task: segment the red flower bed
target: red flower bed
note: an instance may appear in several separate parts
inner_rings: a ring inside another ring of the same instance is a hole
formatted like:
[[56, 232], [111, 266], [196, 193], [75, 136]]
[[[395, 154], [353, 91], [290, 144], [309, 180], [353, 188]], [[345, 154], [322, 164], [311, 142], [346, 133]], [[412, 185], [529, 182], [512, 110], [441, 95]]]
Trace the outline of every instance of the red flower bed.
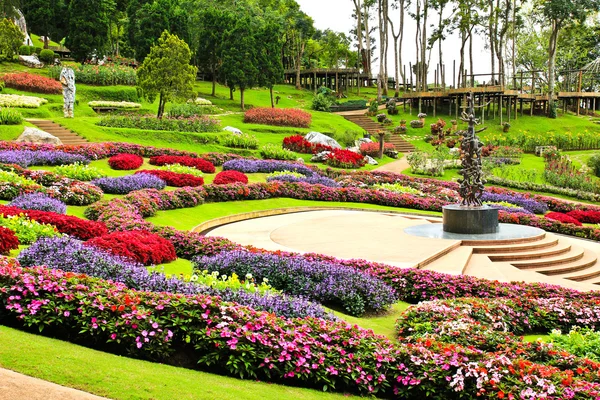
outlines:
[[157, 156], [151, 157], [149, 161], [151, 165], [156, 165], [161, 166], [174, 164], [178, 164], [186, 166], [195, 168], [205, 173], [214, 173], [215, 169], [214, 165], [210, 162], [204, 159], [198, 158], [194, 158], [187, 156], [170, 156], [166, 155], [164, 156]]
[[296, 135], [284, 138], [283, 143], [283, 148], [296, 152], [300, 153], [309, 154], [315, 154], [324, 151], [333, 151], [334, 148], [326, 145], [318, 144], [314, 144], [304, 139], [303, 135]]
[[62, 92], [62, 85], [58, 81], [42, 76], [34, 74], [30, 74], [26, 72], [16, 73], [6, 74], [1, 78], [5, 83], [6, 87], [25, 91], [41, 93], [58, 94]]
[[558, 212], [551, 212], [543, 216], [546, 218], [558, 221], [564, 223], [569, 223], [574, 224], [578, 226], [582, 226], [582, 223], [576, 219], [569, 215]]
[[143, 163], [143, 158], [138, 155], [125, 153], [123, 154], [119, 154], [112, 157], [108, 160], [108, 162], [111, 168], [117, 170], [134, 170], [139, 168]]
[[244, 123], [254, 123], [281, 126], [287, 126], [309, 128], [312, 118], [311, 114], [305, 111], [298, 109], [264, 108], [258, 107], [246, 111], [244, 118]]
[[243, 173], [237, 171], [231, 170], [227, 170], [221, 172], [217, 174], [212, 184], [221, 185], [235, 183], [241, 183], [248, 184], [248, 177]]
[[17, 237], [13, 231], [7, 228], [0, 226], [0, 255], [7, 255], [10, 251], [19, 248], [19, 241]]
[[[379, 143], [377, 142], [371, 142], [369, 143], [365, 143], [361, 144], [360, 149], [361, 154], [366, 155], [373, 157], [375, 157], [379, 155]], [[384, 143], [384, 154], [386, 150], [395, 150], [395, 146], [391, 143]]]
[[168, 186], [179, 187], [195, 187], [202, 186], [204, 182], [203, 178], [194, 176], [194, 175], [182, 173], [177, 173], [169, 171], [157, 170], [140, 170], [134, 174], [139, 174], [141, 173], [153, 175], [158, 177], [166, 182]]
[[366, 161], [364, 157], [360, 154], [347, 150], [336, 149], [331, 153], [327, 157], [326, 164], [333, 167], [342, 168], [359, 168], [365, 165]]
[[129, 258], [145, 265], [159, 264], [172, 261], [177, 258], [173, 244], [167, 240], [155, 234], [145, 231], [136, 230], [132, 231], [118, 231], [88, 240], [86, 244], [94, 246], [108, 251], [114, 254]]
[[571, 210], [565, 214], [575, 219], [580, 222], [585, 223], [591, 223], [596, 224], [600, 223], [600, 211], [586, 210]]
[[108, 231], [105, 224], [102, 222], [86, 220], [77, 217], [50, 212], [34, 210], [24, 210], [16, 207], [0, 206], [0, 213], [9, 216], [23, 214], [27, 215], [27, 217], [40, 223], [52, 225], [60, 232], [77, 238], [83, 240], [87, 240], [98, 236], [105, 235]]

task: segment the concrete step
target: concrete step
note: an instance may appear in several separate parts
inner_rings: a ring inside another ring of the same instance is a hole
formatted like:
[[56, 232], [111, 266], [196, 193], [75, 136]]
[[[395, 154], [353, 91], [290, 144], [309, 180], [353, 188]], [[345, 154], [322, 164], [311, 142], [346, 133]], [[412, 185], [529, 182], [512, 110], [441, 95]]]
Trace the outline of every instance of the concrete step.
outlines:
[[455, 275], [462, 275], [468, 264], [473, 254], [470, 247], [461, 246], [436, 260], [435, 260], [424, 266], [421, 268], [428, 270]]
[[540, 249], [527, 251], [511, 252], [489, 255], [490, 260], [494, 262], [505, 261], [513, 261], [532, 260], [556, 256], [567, 253], [571, 250], [571, 245], [568, 243], [555, 244], [557, 245]]
[[468, 246], [476, 248], [480, 248], [488, 246], [495, 247], [506, 245], [519, 244], [524, 243], [535, 242], [543, 239], [546, 237], [546, 233], [544, 232], [535, 236], [524, 238], [511, 239], [489, 240], [463, 240], [462, 243], [463, 246]]
[[474, 253], [479, 254], [513, 253], [538, 250], [558, 245], [559, 239], [555, 236], [547, 233], [544, 238], [531, 242], [501, 245], [493, 245], [473, 246]]
[[[534, 269], [539, 272], [549, 272], [549, 274], [554, 274], [553, 271], [555, 271], [557, 266], [563, 267], [565, 265], [579, 260], [584, 257], [584, 249], [574, 246], [569, 252], [561, 255], [548, 257], [543, 257], [536, 260], [531, 260], [516, 262], [511, 262], [512, 265], [521, 269]], [[545, 268], [547, 267], [555, 267], [553, 268]]]
[[[597, 262], [597, 256], [592, 252], [586, 251], [585, 255], [579, 261], [572, 263], [577, 266], [571, 269], [571, 272], [563, 274], [554, 274], [561, 278], [579, 282], [596, 281], [600, 276], [600, 266]], [[566, 267], [567, 265], [561, 267]]]
[[50, 120], [39, 120], [29, 119], [27, 121], [33, 124], [38, 128], [50, 134], [59, 138], [63, 144], [72, 144], [76, 145], [89, 143], [86, 139], [80, 136], [75, 132], [71, 130], [66, 128], [61, 125]]

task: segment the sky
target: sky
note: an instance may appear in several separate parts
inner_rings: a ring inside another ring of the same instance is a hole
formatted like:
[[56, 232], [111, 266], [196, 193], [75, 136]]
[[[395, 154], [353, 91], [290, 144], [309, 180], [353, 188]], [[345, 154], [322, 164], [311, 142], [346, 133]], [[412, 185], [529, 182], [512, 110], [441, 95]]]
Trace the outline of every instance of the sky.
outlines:
[[[296, 0], [300, 6], [301, 10], [313, 18], [315, 27], [322, 30], [329, 29], [348, 34], [355, 24], [355, 20], [352, 16], [353, 0]], [[447, 75], [446, 83], [452, 85], [452, 68], [453, 60], [456, 60], [457, 69], [460, 62], [460, 41], [457, 34], [445, 39], [443, 46], [443, 56]], [[403, 61], [406, 65], [407, 72], [409, 62], [415, 63], [415, 45], [416, 23], [406, 14], [405, 19], [405, 28], [403, 44]], [[483, 39], [477, 38], [474, 42], [474, 65], [475, 73], [491, 73], [489, 52], [484, 49]], [[394, 47], [391, 39], [388, 50], [388, 75], [394, 76]], [[432, 53], [428, 81], [433, 83], [434, 77], [433, 66], [438, 64], [438, 48], [436, 44]], [[395, 21], [399, 19], [399, 11], [390, 10], [390, 17]], [[431, 13], [428, 21], [437, 21], [437, 15]], [[378, 60], [373, 67], [373, 71], [378, 71], [379, 65]], [[377, 23], [376, 18], [372, 18], [371, 23], [374, 27]], [[398, 29], [399, 23], [394, 23], [395, 29]], [[483, 76], [480, 80], [491, 79]], [[468, 56], [465, 56], [467, 65], [468, 69]], [[376, 54], [380, 54], [377, 49]], [[378, 40], [378, 32], [376, 35]]]

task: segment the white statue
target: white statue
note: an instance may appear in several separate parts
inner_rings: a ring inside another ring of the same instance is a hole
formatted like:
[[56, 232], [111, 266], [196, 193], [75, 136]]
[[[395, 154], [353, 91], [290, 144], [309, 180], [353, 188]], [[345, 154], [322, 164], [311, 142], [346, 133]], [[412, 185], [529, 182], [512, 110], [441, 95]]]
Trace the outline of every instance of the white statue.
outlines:
[[75, 100], [76, 87], [75, 86], [75, 75], [73, 69], [69, 68], [62, 68], [60, 76], [60, 81], [63, 87], [63, 94], [64, 104], [63, 109], [65, 118], [73, 118], [74, 116], [73, 112]]

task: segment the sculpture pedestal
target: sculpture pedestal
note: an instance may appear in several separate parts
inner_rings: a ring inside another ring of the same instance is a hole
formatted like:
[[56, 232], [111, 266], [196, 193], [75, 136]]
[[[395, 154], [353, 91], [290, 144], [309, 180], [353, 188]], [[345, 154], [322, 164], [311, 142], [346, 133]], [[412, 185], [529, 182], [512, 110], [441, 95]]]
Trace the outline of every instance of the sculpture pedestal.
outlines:
[[479, 234], [494, 233], [498, 231], [499, 224], [498, 221], [498, 209], [490, 207], [486, 205], [479, 207], [471, 207], [456, 205], [443, 206], [443, 231], [447, 232], [465, 234]]

